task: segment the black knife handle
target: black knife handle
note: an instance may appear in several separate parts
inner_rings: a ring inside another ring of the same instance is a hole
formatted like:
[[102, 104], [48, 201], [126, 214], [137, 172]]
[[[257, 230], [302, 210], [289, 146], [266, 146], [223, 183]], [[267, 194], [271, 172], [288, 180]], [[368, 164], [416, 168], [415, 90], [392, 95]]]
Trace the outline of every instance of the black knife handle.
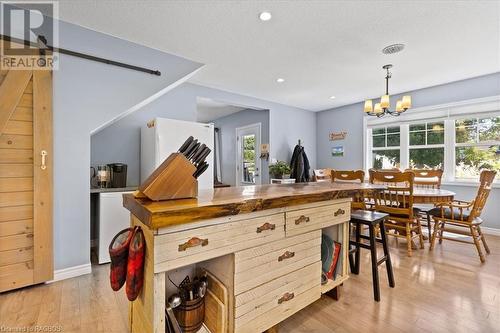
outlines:
[[186, 140], [181, 146], [178, 151], [178, 152], [182, 153], [187, 149], [194, 138], [193, 136], [189, 136]]

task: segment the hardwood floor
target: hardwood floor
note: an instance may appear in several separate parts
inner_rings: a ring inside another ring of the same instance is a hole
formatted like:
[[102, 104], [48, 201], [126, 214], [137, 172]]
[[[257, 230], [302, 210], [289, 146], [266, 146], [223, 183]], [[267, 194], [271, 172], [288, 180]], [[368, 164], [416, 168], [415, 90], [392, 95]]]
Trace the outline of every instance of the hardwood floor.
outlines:
[[[351, 277], [344, 285], [340, 301], [335, 301], [325, 296], [310, 306], [291, 317], [280, 325], [280, 332], [311, 333], [348, 332], [500, 332], [500, 237], [487, 236], [492, 253], [488, 256], [485, 264], [481, 264], [473, 246], [444, 241], [442, 245], [437, 245], [433, 252], [429, 252], [427, 242], [425, 250], [416, 250], [412, 258], [406, 257], [406, 245], [404, 241], [390, 240], [396, 284], [394, 289], [388, 288], [385, 265], [380, 266], [381, 288], [381, 303], [375, 303], [373, 299], [368, 251], [362, 251], [361, 275]], [[53, 326], [61, 332], [127, 332], [127, 301], [123, 289], [116, 293], [110, 289], [108, 279], [108, 265], [93, 266], [92, 274], [46, 285], [35, 286], [0, 294], [0, 332], [9, 327]]]

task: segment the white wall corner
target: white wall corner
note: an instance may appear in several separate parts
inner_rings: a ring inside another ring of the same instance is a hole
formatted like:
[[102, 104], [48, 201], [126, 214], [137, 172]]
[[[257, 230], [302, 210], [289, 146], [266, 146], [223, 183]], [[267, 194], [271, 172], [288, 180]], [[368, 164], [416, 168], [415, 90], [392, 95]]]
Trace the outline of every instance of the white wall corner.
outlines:
[[90, 274], [92, 270], [90, 265], [92, 264], [88, 263], [86, 264], [80, 265], [62, 269], [54, 271], [54, 279], [50, 281], [46, 283], [51, 283], [71, 278], [83, 275]]

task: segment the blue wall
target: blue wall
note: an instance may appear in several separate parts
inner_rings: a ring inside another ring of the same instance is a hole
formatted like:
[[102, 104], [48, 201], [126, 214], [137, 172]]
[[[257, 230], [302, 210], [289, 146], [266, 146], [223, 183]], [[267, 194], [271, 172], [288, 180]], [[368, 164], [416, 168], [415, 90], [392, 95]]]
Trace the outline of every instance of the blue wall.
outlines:
[[[217, 119], [213, 121], [216, 127], [220, 128], [221, 138], [221, 160], [222, 182], [234, 186], [236, 185], [236, 157], [237, 153], [236, 148], [236, 128], [258, 123], [261, 123], [261, 143], [269, 143], [269, 110], [245, 110]], [[261, 169], [259, 173], [261, 177], [261, 184], [269, 184], [269, 178], [268, 161], [261, 159]]]
[[[363, 102], [353, 104], [325, 111], [319, 112], [316, 119], [317, 129], [317, 166], [323, 168], [352, 169], [363, 169]], [[463, 100], [500, 95], [500, 73], [492, 74], [404, 93], [412, 95], [412, 103], [414, 108], [455, 102]], [[494, 189], [489, 200], [483, 215], [486, 227], [500, 228], [500, 206], [494, 204], [500, 200], [500, 189]], [[456, 198], [467, 200], [473, 199], [476, 191], [475, 187], [448, 184], [442, 187], [457, 192]], [[345, 140], [329, 142], [329, 133], [344, 131], [348, 133]], [[331, 147], [336, 145], [343, 145], [345, 150], [344, 157], [331, 157]], [[401, 98], [402, 94], [391, 97], [393, 101]]]

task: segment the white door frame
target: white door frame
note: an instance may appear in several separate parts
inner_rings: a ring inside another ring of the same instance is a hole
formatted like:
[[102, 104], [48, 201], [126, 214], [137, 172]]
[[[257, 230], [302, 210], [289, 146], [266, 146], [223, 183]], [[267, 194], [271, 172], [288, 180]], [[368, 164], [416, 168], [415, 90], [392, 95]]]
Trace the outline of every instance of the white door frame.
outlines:
[[236, 128], [236, 143], [237, 147], [236, 152], [236, 167], [235, 165], [236, 173], [236, 186], [245, 185], [243, 184], [250, 185], [241, 181], [239, 166], [241, 165], [242, 146], [239, 140], [240, 133], [243, 132], [250, 130], [257, 129], [257, 133], [255, 145], [256, 159], [256, 169], [258, 172], [255, 176], [255, 185], [260, 185], [262, 177], [261, 176], [261, 172], [262, 172], [260, 155], [261, 133], [261, 122], [252, 124]]

